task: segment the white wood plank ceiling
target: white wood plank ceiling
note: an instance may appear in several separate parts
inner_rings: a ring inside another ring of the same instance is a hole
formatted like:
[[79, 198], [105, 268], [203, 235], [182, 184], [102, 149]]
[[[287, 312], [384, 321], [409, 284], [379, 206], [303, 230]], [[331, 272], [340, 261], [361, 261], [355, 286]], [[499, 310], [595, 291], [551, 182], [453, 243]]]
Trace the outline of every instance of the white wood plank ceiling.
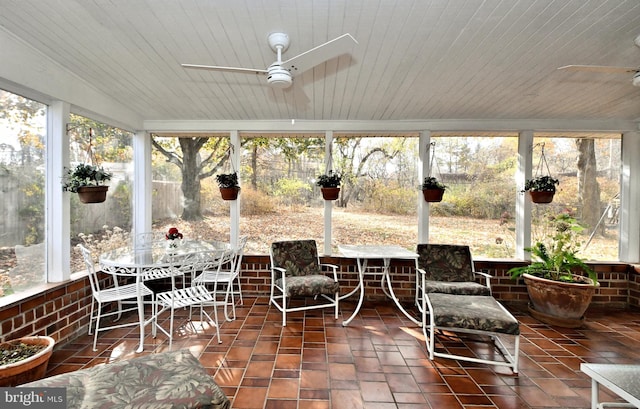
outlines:
[[[232, 120], [236, 121], [284, 119], [373, 121], [382, 120], [467, 119], [495, 120], [532, 119], [539, 120], [606, 119], [633, 120], [640, 118], [640, 88], [631, 84], [632, 74], [558, 71], [558, 67], [570, 64], [587, 64], [640, 67], [640, 50], [633, 41], [640, 33], [640, 0], [413, 0], [50, 0], [0, 0], [0, 28], [31, 46], [101, 92], [118, 101], [145, 120]], [[284, 55], [284, 60], [348, 32], [360, 43], [349, 53], [321, 64], [294, 79], [294, 86], [284, 91], [270, 87], [263, 76], [183, 69], [181, 63], [265, 68], [277, 58], [267, 43], [267, 34], [277, 31], [288, 33], [292, 43]]]

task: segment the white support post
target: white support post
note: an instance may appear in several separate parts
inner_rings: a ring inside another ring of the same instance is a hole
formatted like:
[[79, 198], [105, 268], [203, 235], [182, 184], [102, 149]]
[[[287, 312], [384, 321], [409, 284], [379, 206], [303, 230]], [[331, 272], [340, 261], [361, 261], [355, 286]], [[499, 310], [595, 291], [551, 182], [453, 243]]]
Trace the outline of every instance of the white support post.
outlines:
[[[240, 203], [242, 195], [239, 193], [237, 200], [230, 201], [230, 242], [233, 247], [237, 246], [239, 237], [240, 213]], [[238, 177], [240, 181], [240, 159], [241, 153], [240, 151], [241, 147], [240, 138], [238, 130], [234, 130], [230, 132], [230, 145], [232, 148], [230, 154], [230, 160], [233, 168], [238, 173]]]
[[530, 259], [530, 255], [523, 249], [531, 246], [531, 201], [521, 192], [527, 179], [531, 178], [532, 168], [533, 131], [528, 130], [519, 132], [518, 145], [518, 160], [515, 184], [516, 186], [516, 215], [515, 219], [516, 227], [515, 231], [516, 237], [516, 258], [524, 260]]
[[[332, 215], [333, 201], [329, 200], [324, 200], [324, 244], [323, 251], [325, 255], [332, 255]], [[332, 155], [333, 131], [325, 131], [325, 174], [333, 170], [332, 165], [333, 161]]]
[[152, 144], [150, 134], [144, 131], [139, 131], [134, 134], [133, 141], [133, 164], [134, 168], [133, 183], [133, 203], [132, 226], [133, 234], [152, 231], [152, 195], [153, 191], [152, 180]]
[[621, 186], [619, 228], [619, 260], [629, 263], [636, 263], [640, 262], [640, 222], [640, 189], [640, 183], [636, 182], [640, 179], [640, 161], [637, 160], [640, 156], [640, 132], [625, 132], [622, 136], [622, 164], [620, 186]]
[[[420, 183], [430, 174], [430, 154], [431, 132], [427, 130], [420, 132], [419, 139], [419, 148], [418, 179]], [[418, 243], [429, 243], [429, 203], [424, 200], [422, 193], [418, 189]]]
[[46, 260], [47, 282], [61, 282], [70, 278], [70, 193], [64, 192], [61, 184], [65, 171], [65, 167], [69, 167], [69, 137], [67, 133], [67, 126], [70, 116], [70, 104], [62, 101], [55, 101], [49, 105], [47, 112], [46, 157], [46, 196], [45, 215]]

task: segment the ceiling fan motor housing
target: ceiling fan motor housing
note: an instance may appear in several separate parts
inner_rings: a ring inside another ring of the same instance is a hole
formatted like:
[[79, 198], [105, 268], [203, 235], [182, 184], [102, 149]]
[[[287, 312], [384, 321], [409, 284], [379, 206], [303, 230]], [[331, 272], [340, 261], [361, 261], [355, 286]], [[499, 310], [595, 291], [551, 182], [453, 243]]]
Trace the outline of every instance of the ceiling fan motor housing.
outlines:
[[276, 63], [269, 66], [268, 71], [267, 80], [270, 85], [274, 87], [284, 89], [290, 87], [292, 84], [292, 78], [290, 72], [277, 63]]

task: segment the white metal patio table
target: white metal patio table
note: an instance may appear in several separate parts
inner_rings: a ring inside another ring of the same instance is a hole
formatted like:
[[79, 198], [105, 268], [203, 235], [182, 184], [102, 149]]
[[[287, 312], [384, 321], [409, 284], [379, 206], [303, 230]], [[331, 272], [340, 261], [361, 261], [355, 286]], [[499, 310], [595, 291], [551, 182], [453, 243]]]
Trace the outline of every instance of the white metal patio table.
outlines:
[[[610, 364], [581, 363], [580, 370], [592, 378], [591, 409], [618, 408], [640, 408], [640, 365]], [[599, 402], [599, 384], [604, 386], [629, 403], [614, 403]]]
[[[199, 240], [183, 240], [179, 246], [170, 248], [159, 242], [151, 246], [146, 246], [142, 248], [136, 248], [129, 246], [123, 247], [101, 254], [99, 259], [100, 268], [105, 272], [115, 276], [134, 277], [138, 288], [142, 288], [142, 283], [149, 270], [157, 270], [175, 265], [176, 259], [194, 253], [222, 249], [229, 244], [221, 242], [211, 242]], [[144, 327], [151, 322], [153, 318], [145, 320], [144, 311], [144, 299], [140, 290], [137, 298], [140, 333], [140, 342], [137, 352], [142, 352], [144, 348]]]
[[338, 248], [343, 257], [356, 259], [358, 268], [359, 282], [355, 289], [339, 298], [342, 299], [349, 297], [359, 291], [359, 300], [355, 310], [351, 316], [343, 322], [344, 326], [348, 325], [359, 312], [363, 303], [365, 290], [364, 285], [364, 275], [367, 274], [368, 262], [371, 260], [383, 260], [382, 271], [376, 274], [382, 274], [381, 282], [381, 286], [386, 295], [394, 301], [396, 305], [404, 315], [420, 327], [422, 323], [407, 312], [400, 303], [394, 292], [390, 276], [389, 269], [391, 259], [417, 260], [418, 256], [415, 252], [410, 251], [400, 246], [394, 245], [339, 245]]

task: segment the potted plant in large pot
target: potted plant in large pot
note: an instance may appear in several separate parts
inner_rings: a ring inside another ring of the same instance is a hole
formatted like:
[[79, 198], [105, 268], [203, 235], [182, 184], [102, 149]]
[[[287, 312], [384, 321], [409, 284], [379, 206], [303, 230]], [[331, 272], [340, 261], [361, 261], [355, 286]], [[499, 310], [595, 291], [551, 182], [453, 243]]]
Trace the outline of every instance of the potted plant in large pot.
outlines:
[[240, 189], [237, 172], [226, 174], [220, 174], [216, 175], [216, 179], [220, 189], [221, 195], [224, 200], [236, 200], [238, 196]]
[[529, 311], [533, 317], [543, 322], [553, 325], [570, 328], [576, 328], [582, 325], [584, 321], [584, 315], [598, 286], [597, 275], [577, 254], [580, 246], [576, 241], [577, 236], [583, 229], [572, 216], [566, 213], [550, 218], [549, 222], [553, 232], [546, 242], [539, 241], [535, 243], [533, 247], [525, 249], [531, 253], [533, 260], [529, 265], [512, 268], [507, 272], [515, 279], [523, 276], [530, 299]]
[[339, 173], [335, 173], [330, 170], [327, 174], [323, 174], [318, 176], [316, 183], [316, 185], [321, 187], [321, 190], [324, 200], [336, 200], [339, 196], [342, 177]]
[[46, 336], [28, 336], [2, 343], [0, 343], [0, 387], [10, 387], [37, 380], [45, 376], [47, 368], [48, 362], [51, 356], [55, 342], [53, 338]]
[[67, 169], [63, 183], [63, 189], [70, 192], [77, 193], [81, 202], [86, 203], [100, 203], [105, 201], [107, 193], [109, 187], [105, 183], [112, 179], [112, 173], [106, 171], [101, 167], [85, 163], [81, 163], [73, 167]]
[[537, 203], [551, 203], [555, 194], [557, 185], [559, 185], [559, 180], [548, 175], [545, 175], [526, 180], [523, 192], [528, 191], [530, 195], [532, 202]]
[[447, 187], [435, 177], [429, 176], [424, 178], [423, 182], [420, 188], [422, 190], [425, 201], [430, 202], [441, 202], [443, 198], [444, 193]]

